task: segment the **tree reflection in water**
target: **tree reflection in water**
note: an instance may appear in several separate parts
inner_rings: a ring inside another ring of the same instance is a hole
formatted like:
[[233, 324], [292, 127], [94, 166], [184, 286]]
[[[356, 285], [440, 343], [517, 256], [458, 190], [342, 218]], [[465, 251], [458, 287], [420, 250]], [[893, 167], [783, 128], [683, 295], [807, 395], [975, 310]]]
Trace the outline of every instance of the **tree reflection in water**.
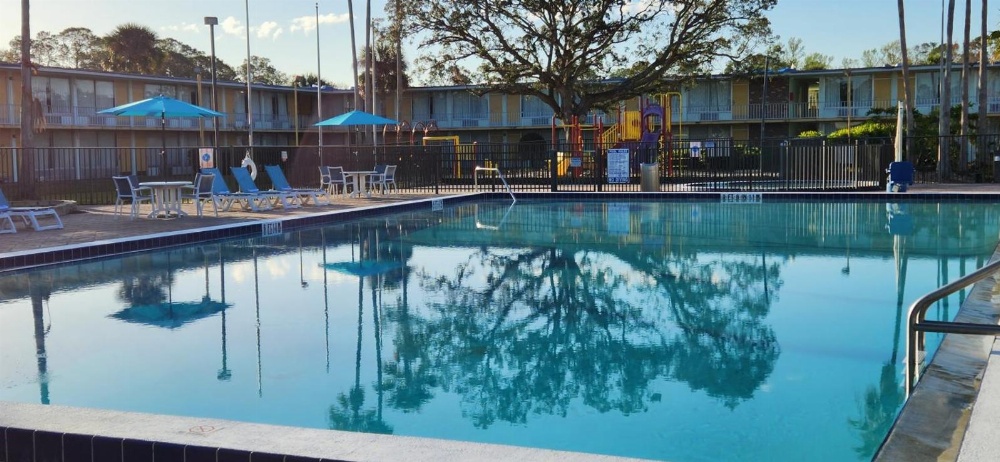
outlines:
[[600, 412], [616, 411], [626, 414], [647, 411], [649, 402], [659, 398], [649, 387], [657, 379], [683, 381], [732, 407], [751, 397], [771, 372], [780, 351], [771, 328], [761, 323], [770, 306], [762, 281], [768, 276], [771, 287], [780, 287], [777, 264], [766, 267], [737, 259], [704, 261], [694, 257], [653, 257], [626, 250], [616, 254], [565, 246], [519, 250], [479, 248], [450, 275], [422, 272], [417, 276], [424, 292], [438, 295], [424, 320], [403, 311], [398, 340], [407, 348], [419, 338], [425, 345], [400, 356], [418, 358], [417, 364], [432, 371], [417, 389], [428, 397], [433, 375], [439, 376], [441, 389], [461, 395], [466, 414], [482, 429], [498, 421], [525, 423], [530, 414], [566, 415], [570, 402], [577, 399]]

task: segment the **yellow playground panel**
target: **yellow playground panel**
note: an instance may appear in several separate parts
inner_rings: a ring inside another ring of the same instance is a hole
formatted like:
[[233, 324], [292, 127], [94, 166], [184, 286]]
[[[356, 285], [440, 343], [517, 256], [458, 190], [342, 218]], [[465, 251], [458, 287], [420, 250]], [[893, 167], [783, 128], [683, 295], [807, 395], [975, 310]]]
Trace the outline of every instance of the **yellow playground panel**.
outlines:
[[[442, 165], [446, 172], [449, 166], [455, 178], [461, 177], [464, 163], [466, 173], [472, 174], [476, 165], [477, 155], [475, 144], [459, 144], [459, 136], [425, 136], [422, 141], [424, 146], [437, 145], [450, 145], [454, 147], [452, 152], [443, 152]], [[491, 163], [487, 162], [484, 166], [489, 167]]]

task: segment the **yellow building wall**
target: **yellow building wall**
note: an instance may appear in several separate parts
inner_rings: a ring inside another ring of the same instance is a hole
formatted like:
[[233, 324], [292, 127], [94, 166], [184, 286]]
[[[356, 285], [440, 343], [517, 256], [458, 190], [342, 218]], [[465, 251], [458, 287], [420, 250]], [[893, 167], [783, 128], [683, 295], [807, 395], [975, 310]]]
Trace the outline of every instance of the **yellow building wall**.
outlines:
[[731, 131], [733, 140], [749, 140], [749, 124], [736, 124], [731, 127]]
[[733, 118], [738, 120], [740, 119], [744, 119], [749, 116], [749, 82], [745, 81], [732, 81], [732, 104]]
[[521, 98], [517, 95], [503, 95], [502, 97], [507, 98], [507, 120], [510, 122], [515, 121], [519, 121], [521, 116]]
[[488, 94], [489, 120], [492, 125], [498, 125], [502, 123], [504, 114], [503, 110], [503, 106], [505, 95], [501, 94]]
[[873, 107], [881, 108], [890, 107], [892, 106], [892, 75], [877, 75], [873, 77]]

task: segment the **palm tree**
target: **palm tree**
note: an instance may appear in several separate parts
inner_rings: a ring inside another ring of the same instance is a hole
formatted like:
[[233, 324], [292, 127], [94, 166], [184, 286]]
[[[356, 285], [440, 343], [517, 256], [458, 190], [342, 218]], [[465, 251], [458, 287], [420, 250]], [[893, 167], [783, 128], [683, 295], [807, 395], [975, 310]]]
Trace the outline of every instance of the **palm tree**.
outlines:
[[955, 0], [948, 0], [947, 21], [945, 44], [945, 53], [943, 59], [943, 64], [939, 116], [939, 143], [937, 165], [937, 172], [940, 180], [946, 180], [950, 175], [950, 142], [951, 86], [952, 48], [953, 44], [952, 39], [954, 19]]
[[[977, 106], [978, 122], [978, 133], [983, 133], [987, 131], [987, 111], [988, 107], [987, 96], [987, 74], [986, 70], [988, 62], [987, 8], [988, 0], [982, 0], [981, 5], [981, 25], [979, 65], [978, 84], [978, 102]], [[976, 145], [981, 149], [986, 148], [981, 141]]]
[[961, 80], [961, 107], [960, 130], [960, 154], [958, 163], [960, 170], [964, 171], [968, 161], [968, 147], [967, 138], [969, 134], [969, 82], [971, 70], [970, 67], [970, 38], [971, 16], [971, 0], [965, 0], [965, 7], [962, 63]]
[[353, 7], [353, 0], [348, 0], [348, 1], [351, 41], [352, 59], [353, 67], [353, 80], [352, 85], [354, 90], [353, 93], [353, 97], [354, 109], [358, 109], [359, 96], [358, 93], [358, 75], [357, 50], [355, 38], [355, 33]]
[[366, 19], [365, 36], [366, 49], [364, 54], [365, 60], [365, 72], [366, 76], [364, 86], [366, 91], [365, 100], [365, 109], [367, 112], [374, 113], [374, 101], [376, 90], [373, 85], [373, 81], [371, 73], [372, 67], [372, 46], [371, 33], [372, 29], [371, 16], [371, 0], [366, 0]]
[[899, 21], [901, 51], [905, 114], [906, 123], [905, 152], [908, 158], [912, 156], [911, 141], [910, 137], [912, 136], [915, 130], [913, 116], [913, 87], [909, 75], [909, 61], [906, 37], [904, 6], [904, 0], [897, 0]]
[[157, 48], [157, 34], [147, 27], [132, 23], [127, 23], [117, 27], [113, 32], [104, 38], [104, 43], [108, 51], [108, 55], [104, 70], [115, 72], [121, 72], [145, 74], [150, 74], [155, 72], [159, 63], [160, 52]]
[[31, 69], [32, 65], [30, 51], [31, 42], [30, 27], [30, 0], [22, 0], [21, 5], [22, 12], [21, 25], [21, 67], [20, 71], [22, 92], [21, 117], [21, 146], [22, 150], [20, 179], [22, 191], [32, 197], [34, 196], [34, 164], [33, 137], [34, 129], [33, 125], [34, 117], [40, 114], [32, 114], [33, 104], [33, 99], [31, 77]]

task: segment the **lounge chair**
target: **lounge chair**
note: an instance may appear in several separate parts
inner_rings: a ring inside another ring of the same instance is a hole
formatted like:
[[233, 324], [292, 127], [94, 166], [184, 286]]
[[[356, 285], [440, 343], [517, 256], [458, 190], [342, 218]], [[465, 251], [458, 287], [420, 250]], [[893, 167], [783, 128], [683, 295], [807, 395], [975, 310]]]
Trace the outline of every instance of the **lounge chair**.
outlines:
[[906, 192], [909, 186], [914, 185], [915, 169], [912, 163], [908, 161], [900, 161], [898, 162], [891, 162], [886, 172], [888, 173], [886, 192]]
[[134, 218], [138, 215], [141, 204], [145, 202], [152, 206], [153, 197], [148, 188], [139, 188], [137, 184], [128, 176], [112, 176], [117, 195], [114, 210], [114, 214], [117, 216], [121, 214], [127, 202], [131, 209], [130, 213], [130, 217]]
[[398, 194], [398, 188], [394, 179], [395, 172], [397, 167], [394, 165], [388, 165], [380, 176], [377, 177], [373, 176], [371, 185], [372, 189], [378, 189], [381, 193], [385, 194], [389, 188], [393, 189]]
[[320, 197], [324, 197], [327, 204], [331, 201], [328, 193], [325, 189], [307, 188], [294, 188], [290, 185], [281, 168], [277, 165], [265, 165], [265, 170], [272, 181], [273, 189], [277, 191], [284, 192], [297, 197], [300, 204], [304, 205], [311, 200], [314, 205], [319, 205], [320, 201]]
[[230, 191], [220, 171], [216, 168], [203, 168], [201, 173], [213, 175], [212, 190], [212, 199], [217, 209], [221, 209], [228, 212], [234, 204], [239, 204], [243, 210], [261, 211], [271, 209], [271, 203], [268, 197], [257, 194], [234, 192]]
[[280, 203], [285, 208], [295, 208], [301, 205], [294, 202], [299, 198], [286, 192], [276, 191], [263, 191], [258, 188], [250, 174], [244, 167], [230, 167], [240, 189], [240, 193], [256, 195], [270, 201], [272, 206], [276, 206]]
[[195, 204], [197, 216], [202, 217], [205, 202], [212, 204], [216, 216], [218, 216], [218, 205], [213, 197], [214, 174], [204, 173], [197, 173], [195, 179], [194, 184], [183, 188], [181, 195], [181, 199], [190, 199]]
[[17, 232], [16, 228], [8, 211], [0, 212], [0, 234], [13, 233]]
[[[0, 189], [0, 213], [7, 217], [6, 219], [1, 218], [10, 228], [3, 227], [5, 233], [15, 233], [16, 229], [12, 218], [19, 217], [26, 226], [31, 226], [34, 230], [38, 231], [54, 229], [63, 229], [63, 224], [61, 219], [55, 209], [50, 207], [12, 207]], [[52, 223], [44, 224], [40, 223], [39, 219], [49, 219]]]

